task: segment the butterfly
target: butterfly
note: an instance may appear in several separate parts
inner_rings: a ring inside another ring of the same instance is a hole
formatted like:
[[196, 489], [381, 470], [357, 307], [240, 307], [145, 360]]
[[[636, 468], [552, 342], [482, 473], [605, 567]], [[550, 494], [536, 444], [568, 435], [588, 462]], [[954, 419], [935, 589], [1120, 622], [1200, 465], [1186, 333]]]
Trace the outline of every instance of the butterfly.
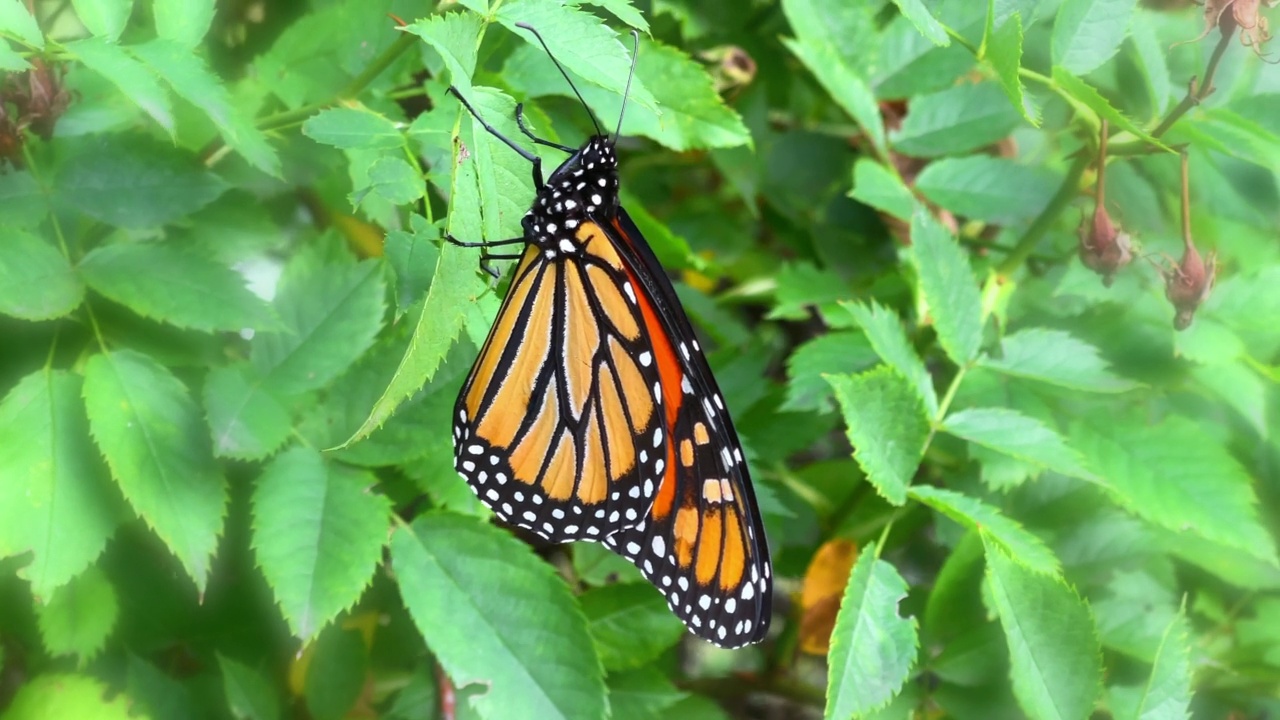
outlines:
[[[453, 244], [482, 247], [482, 266], [492, 259], [516, 260], [514, 274], [491, 330], [458, 396], [453, 421], [455, 468], [496, 516], [555, 543], [577, 540], [601, 542], [636, 565], [692, 633], [725, 648], [760, 642], [770, 624], [771, 570], [765, 533], [738, 437], [692, 327], [662, 266], [619, 201], [618, 157], [615, 148], [622, 121], [611, 138], [591, 118], [597, 132], [577, 149], [537, 137], [525, 124], [521, 105], [516, 105], [516, 125], [534, 142], [569, 154], [544, 182], [540, 158], [488, 125], [456, 88], [449, 89], [483, 128], [532, 163], [536, 197], [522, 220], [522, 237], [469, 244], [450, 237]], [[550, 57], [584, 106], [588, 107], [560, 63]], [[521, 252], [490, 253], [490, 248], [519, 245]], [[550, 50], [533, 27], [519, 25], [533, 34], [550, 56]], [[628, 76], [623, 111], [632, 79]]]

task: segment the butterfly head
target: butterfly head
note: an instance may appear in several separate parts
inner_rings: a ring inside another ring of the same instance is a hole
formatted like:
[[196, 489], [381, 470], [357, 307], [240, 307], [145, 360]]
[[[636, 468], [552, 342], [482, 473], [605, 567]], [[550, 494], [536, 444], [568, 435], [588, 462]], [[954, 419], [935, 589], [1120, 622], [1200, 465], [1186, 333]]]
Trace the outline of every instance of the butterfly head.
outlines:
[[539, 191], [532, 208], [525, 218], [525, 226], [533, 243], [552, 248], [569, 248], [561, 241], [573, 239], [584, 222], [591, 220], [599, 222], [611, 220], [616, 214], [618, 206], [617, 158], [612, 139], [602, 135], [592, 136], [581, 149], [558, 167]]

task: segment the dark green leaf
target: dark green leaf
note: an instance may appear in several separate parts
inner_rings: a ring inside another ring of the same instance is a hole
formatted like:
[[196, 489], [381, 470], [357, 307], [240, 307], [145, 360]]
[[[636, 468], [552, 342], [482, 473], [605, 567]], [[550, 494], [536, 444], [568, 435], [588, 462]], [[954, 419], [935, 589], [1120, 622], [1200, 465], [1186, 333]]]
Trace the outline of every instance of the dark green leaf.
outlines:
[[629, 583], [609, 585], [588, 590], [579, 597], [588, 626], [603, 665], [608, 672], [635, 668], [649, 663], [678, 642], [685, 634], [684, 625], [670, 612], [665, 598], [649, 583]]
[[219, 653], [217, 658], [223, 681], [223, 688], [229, 709], [236, 720], [277, 720], [280, 716], [280, 704], [274, 688], [263, 674], [247, 666], [226, 657]]
[[293, 427], [288, 411], [274, 393], [268, 380], [255, 372], [249, 364], [242, 363], [213, 369], [207, 376], [204, 388], [203, 398], [215, 455], [238, 459], [257, 459], [267, 456], [283, 444], [290, 434]]
[[411, 217], [412, 231], [399, 230], [388, 232], [384, 242], [385, 255], [394, 273], [397, 313], [402, 314], [424, 299], [440, 256], [440, 251], [437, 242], [441, 235], [439, 229], [426, 223], [425, 219], [416, 214]]
[[781, 405], [781, 410], [796, 411], [814, 410], [828, 412], [833, 409], [831, 385], [822, 376], [826, 374], [851, 374], [868, 368], [876, 362], [877, 356], [864, 334], [856, 331], [837, 331], [816, 338], [797, 347], [787, 362], [788, 385], [786, 401]]
[[667, 713], [670, 708], [689, 695], [677, 689], [667, 677], [652, 666], [633, 671], [620, 673], [610, 673], [608, 680], [610, 716], [612, 720], [663, 720], [670, 717]]
[[360, 633], [334, 625], [319, 637], [308, 665], [304, 692], [307, 708], [316, 720], [342, 720], [355, 705], [361, 694], [367, 668], [367, 653]]

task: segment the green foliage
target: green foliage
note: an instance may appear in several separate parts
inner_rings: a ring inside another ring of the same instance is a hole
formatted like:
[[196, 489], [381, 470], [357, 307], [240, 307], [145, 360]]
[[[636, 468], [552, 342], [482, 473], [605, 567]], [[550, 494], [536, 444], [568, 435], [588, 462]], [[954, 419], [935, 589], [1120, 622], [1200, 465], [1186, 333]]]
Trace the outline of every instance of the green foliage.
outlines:
[[[1275, 713], [1280, 669], [1280, 439], [1280, 248], [1280, 76], [1238, 43], [1240, 27], [1206, 29], [1203, 8], [1132, 0], [758, 0], [514, 0], [216, 3], [212, 0], [0, 0], [0, 455], [0, 718], [537, 718], [725, 720], [768, 710], [787, 717], [1123, 718], [1260, 717]], [[634, 565], [595, 543], [551, 548], [500, 524], [453, 469], [454, 403], [507, 287], [478, 268], [480, 250], [451, 243], [518, 238], [535, 189], [529, 163], [461, 107], [450, 85], [492, 126], [554, 170], [565, 154], [522, 135], [515, 108], [535, 135], [570, 146], [619, 126], [637, 29], [638, 59], [620, 127], [622, 202], [672, 276], [742, 440], [774, 565], [774, 626], [762, 644], [727, 653], [693, 639]], [[1188, 330], [1175, 332], [1166, 286], [1196, 279], [1178, 264], [1188, 241], [1216, 263]], [[813, 560], [838, 539], [860, 551], [848, 576]], [[589, 114], [525, 23], [537, 29], [591, 109]], [[1182, 228], [1180, 151], [1188, 154], [1189, 225]], [[1122, 235], [1090, 230], [1099, 204]]]

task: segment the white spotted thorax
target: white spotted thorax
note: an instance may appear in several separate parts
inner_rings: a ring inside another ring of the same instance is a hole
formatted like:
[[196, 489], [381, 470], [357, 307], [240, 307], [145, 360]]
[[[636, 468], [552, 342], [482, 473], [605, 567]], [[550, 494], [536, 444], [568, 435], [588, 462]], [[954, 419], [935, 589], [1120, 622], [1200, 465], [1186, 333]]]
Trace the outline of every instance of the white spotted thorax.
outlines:
[[581, 252], [581, 240], [577, 237], [579, 226], [589, 219], [607, 220], [613, 218], [618, 208], [617, 156], [611, 139], [602, 135], [592, 137], [583, 147], [555, 170], [539, 192], [532, 206], [522, 220], [527, 240], [541, 249], [548, 260]]

